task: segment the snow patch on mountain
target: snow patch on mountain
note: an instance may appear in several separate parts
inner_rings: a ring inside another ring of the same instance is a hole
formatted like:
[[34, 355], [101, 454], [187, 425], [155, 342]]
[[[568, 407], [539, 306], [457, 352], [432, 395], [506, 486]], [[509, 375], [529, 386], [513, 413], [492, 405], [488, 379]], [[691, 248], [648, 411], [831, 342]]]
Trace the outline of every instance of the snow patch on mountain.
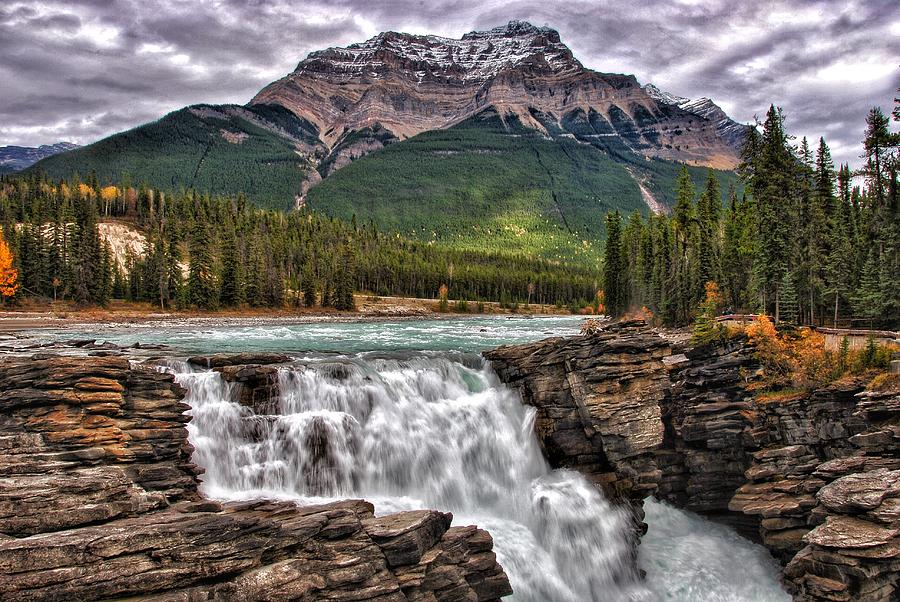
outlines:
[[402, 60], [408, 67], [408, 72], [420, 80], [428, 76], [439, 77], [451, 77], [465, 81], [485, 81], [495, 76], [504, 69], [530, 63], [556, 72], [581, 69], [582, 65], [575, 59], [567, 46], [561, 42], [558, 32], [548, 27], [538, 27], [522, 21], [511, 21], [507, 25], [484, 31], [474, 31], [463, 35], [460, 40], [432, 35], [415, 35], [393, 32], [384, 32], [364, 42], [344, 47], [335, 47], [311, 53], [294, 71], [298, 74], [328, 73], [332, 79], [336, 73], [349, 78], [363, 76], [378, 77], [382, 71], [392, 69], [392, 62], [389, 58]]
[[656, 86], [652, 84], [647, 84], [642, 88], [650, 97], [659, 102], [676, 106], [681, 109], [715, 123], [717, 132], [728, 141], [739, 145], [742, 141], [748, 127], [733, 120], [717, 105], [710, 98], [702, 97], [694, 100], [662, 91]]

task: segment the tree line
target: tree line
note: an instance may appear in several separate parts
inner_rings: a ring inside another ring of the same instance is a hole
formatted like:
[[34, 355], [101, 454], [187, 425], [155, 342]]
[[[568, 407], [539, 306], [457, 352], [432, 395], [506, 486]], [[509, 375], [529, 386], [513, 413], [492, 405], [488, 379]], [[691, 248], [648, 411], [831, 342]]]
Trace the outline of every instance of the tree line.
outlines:
[[[637, 212], [625, 219], [617, 211], [606, 215], [607, 236], [603, 279], [606, 311], [616, 316], [644, 306], [666, 325], [690, 324], [704, 301], [708, 283], [715, 283], [723, 310], [740, 313], [768, 313], [778, 322], [823, 325], [897, 326], [900, 322], [900, 214], [898, 200], [899, 134], [890, 132], [888, 117], [877, 107], [868, 113], [863, 144], [864, 167], [854, 173], [846, 164], [835, 168], [828, 145], [821, 137], [814, 151], [805, 138], [797, 146], [785, 131], [782, 111], [771, 105], [761, 128], [748, 131], [738, 172], [746, 187], [740, 199], [732, 188], [725, 208], [720, 201], [719, 182], [711, 171], [699, 195], [684, 168], [676, 183], [676, 200], [671, 215], [651, 215], [645, 219]], [[894, 121], [900, 121], [900, 107], [893, 112]]]
[[[452, 298], [582, 306], [594, 297], [601, 275], [590, 269], [519, 255], [458, 250], [378, 231], [375, 226], [339, 221], [309, 211], [281, 212], [255, 208], [242, 197], [214, 197], [189, 190], [172, 195], [142, 186], [102, 186], [96, 176], [66, 181], [51, 181], [38, 174], [0, 179], [0, 226], [11, 250], [19, 278], [18, 296], [72, 300], [84, 304], [104, 304], [113, 298], [151, 302], [162, 308], [290, 307], [317, 306], [351, 309], [355, 290], [381, 296], [436, 297], [441, 286], [446, 285]], [[118, 221], [132, 225], [147, 237], [143, 252], [116, 256], [98, 229], [99, 222]]]

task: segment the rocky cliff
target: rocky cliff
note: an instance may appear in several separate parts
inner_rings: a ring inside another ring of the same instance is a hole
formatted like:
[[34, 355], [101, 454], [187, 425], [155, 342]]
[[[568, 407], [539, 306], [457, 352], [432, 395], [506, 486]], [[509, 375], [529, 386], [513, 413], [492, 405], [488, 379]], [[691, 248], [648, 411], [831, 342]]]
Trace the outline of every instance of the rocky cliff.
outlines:
[[537, 408], [536, 429], [552, 465], [576, 468], [603, 485], [609, 496], [634, 504], [651, 495], [725, 523], [766, 545], [784, 564], [785, 584], [798, 600], [895, 600], [900, 576], [900, 390], [868, 391], [861, 380], [849, 380], [818, 390], [770, 400], [757, 398], [748, 388], [759, 368], [752, 349], [744, 340], [696, 349], [675, 345], [639, 322], [623, 322], [591, 335], [500, 348], [485, 354], [503, 380], [521, 389], [524, 402]]
[[0, 597], [5, 600], [100, 600], [107, 599], [200, 600], [412, 600], [491, 601], [510, 593], [509, 584], [493, 553], [491, 535], [475, 527], [450, 527], [450, 514], [426, 510], [374, 517], [372, 504], [357, 499], [304, 508], [285, 502], [216, 503], [198, 495], [198, 468], [191, 463], [182, 390], [170, 376], [113, 355], [72, 357], [40, 354], [0, 358]]
[[460, 39], [386, 32], [362, 43], [310, 53], [292, 73], [262, 89], [250, 103], [281, 105], [318, 128], [321, 141], [332, 151], [342, 153], [342, 163], [396, 140], [401, 140], [425, 131], [449, 127], [488, 109], [548, 136], [571, 135], [591, 145], [601, 139], [615, 139], [622, 149], [648, 156], [725, 169], [735, 168], [745, 127], [735, 123], [706, 98], [700, 104], [643, 88], [633, 76], [596, 72], [585, 68], [573, 55], [555, 30], [515, 20], [502, 27], [465, 34]]

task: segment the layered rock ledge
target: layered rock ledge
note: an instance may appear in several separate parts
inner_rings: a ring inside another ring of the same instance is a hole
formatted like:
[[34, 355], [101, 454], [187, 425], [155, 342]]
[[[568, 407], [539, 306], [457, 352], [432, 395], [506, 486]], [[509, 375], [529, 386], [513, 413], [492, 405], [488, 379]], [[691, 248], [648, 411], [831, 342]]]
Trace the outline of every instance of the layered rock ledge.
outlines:
[[524, 402], [537, 408], [535, 429], [551, 465], [579, 470], [604, 488], [610, 498], [632, 505], [640, 518], [640, 501], [650, 495], [729, 525], [765, 545], [784, 565], [784, 583], [797, 600], [897, 600], [900, 581], [900, 390], [866, 391], [864, 381], [850, 379], [821, 389], [768, 401], [757, 398], [749, 387], [759, 370], [752, 348], [744, 339], [698, 349], [672, 343], [641, 322], [618, 322], [595, 334], [504, 347], [484, 353], [502, 380], [520, 389]]
[[490, 534], [475, 527], [452, 527], [450, 514], [425, 509], [375, 518], [372, 505], [359, 499], [305, 507], [285, 502], [219, 503], [203, 499], [198, 490], [200, 469], [191, 462], [192, 449], [187, 438], [184, 392], [169, 375], [116, 356], [74, 357], [40, 354], [31, 357], [0, 357], [0, 596], [4, 600], [63, 600], [146, 599], [176, 601], [205, 600], [266, 600], [489, 601], [511, 593], [510, 584], [494, 556]]

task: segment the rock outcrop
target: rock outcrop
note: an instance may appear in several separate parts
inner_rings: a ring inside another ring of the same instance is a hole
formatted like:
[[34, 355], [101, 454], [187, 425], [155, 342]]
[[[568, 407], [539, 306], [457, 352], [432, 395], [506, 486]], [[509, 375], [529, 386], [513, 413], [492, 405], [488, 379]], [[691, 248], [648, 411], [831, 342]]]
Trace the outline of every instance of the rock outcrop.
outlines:
[[184, 393], [171, 376], [117, 357], [74, 357], [40, 354], [0, 358], [0, 597], [5, 600], [61, 600], [146, 599], [180, 601], [197, 600], [420, 600], [477, 601], [495, 600], [511, 592], [508, 580], [494, 557], [490, 535], [475, 527], [450, 527], [451, 515], [427, 509], [375, 518], [372, 505], [359, 499], [302, 508], [288, 502], [256, 502], [223, 504], [203, 499], [198, 492], [198, 468], [190, 461], [192, 449], [187, 439]]
[[591, 335], [502, 348], [486, 353], [501, 379], [521, 389], [524, 402], [537, 408], [536, 429], [552, 465], [578, 469], [603, 485], [610, 496], [634, 505], [649, 494], [728, 524], [767, 546], [784, 565], [785, 584], [798, 600], [893, 600], [900, 583], [900, 390], [866, 391], [864, 381], [850, 379], [818, 390], [765, 399], [748, 390], [759, 370], [752, 348], [744, 339], [696, 349], [672, 343], [639, 322], [623, 322]]

